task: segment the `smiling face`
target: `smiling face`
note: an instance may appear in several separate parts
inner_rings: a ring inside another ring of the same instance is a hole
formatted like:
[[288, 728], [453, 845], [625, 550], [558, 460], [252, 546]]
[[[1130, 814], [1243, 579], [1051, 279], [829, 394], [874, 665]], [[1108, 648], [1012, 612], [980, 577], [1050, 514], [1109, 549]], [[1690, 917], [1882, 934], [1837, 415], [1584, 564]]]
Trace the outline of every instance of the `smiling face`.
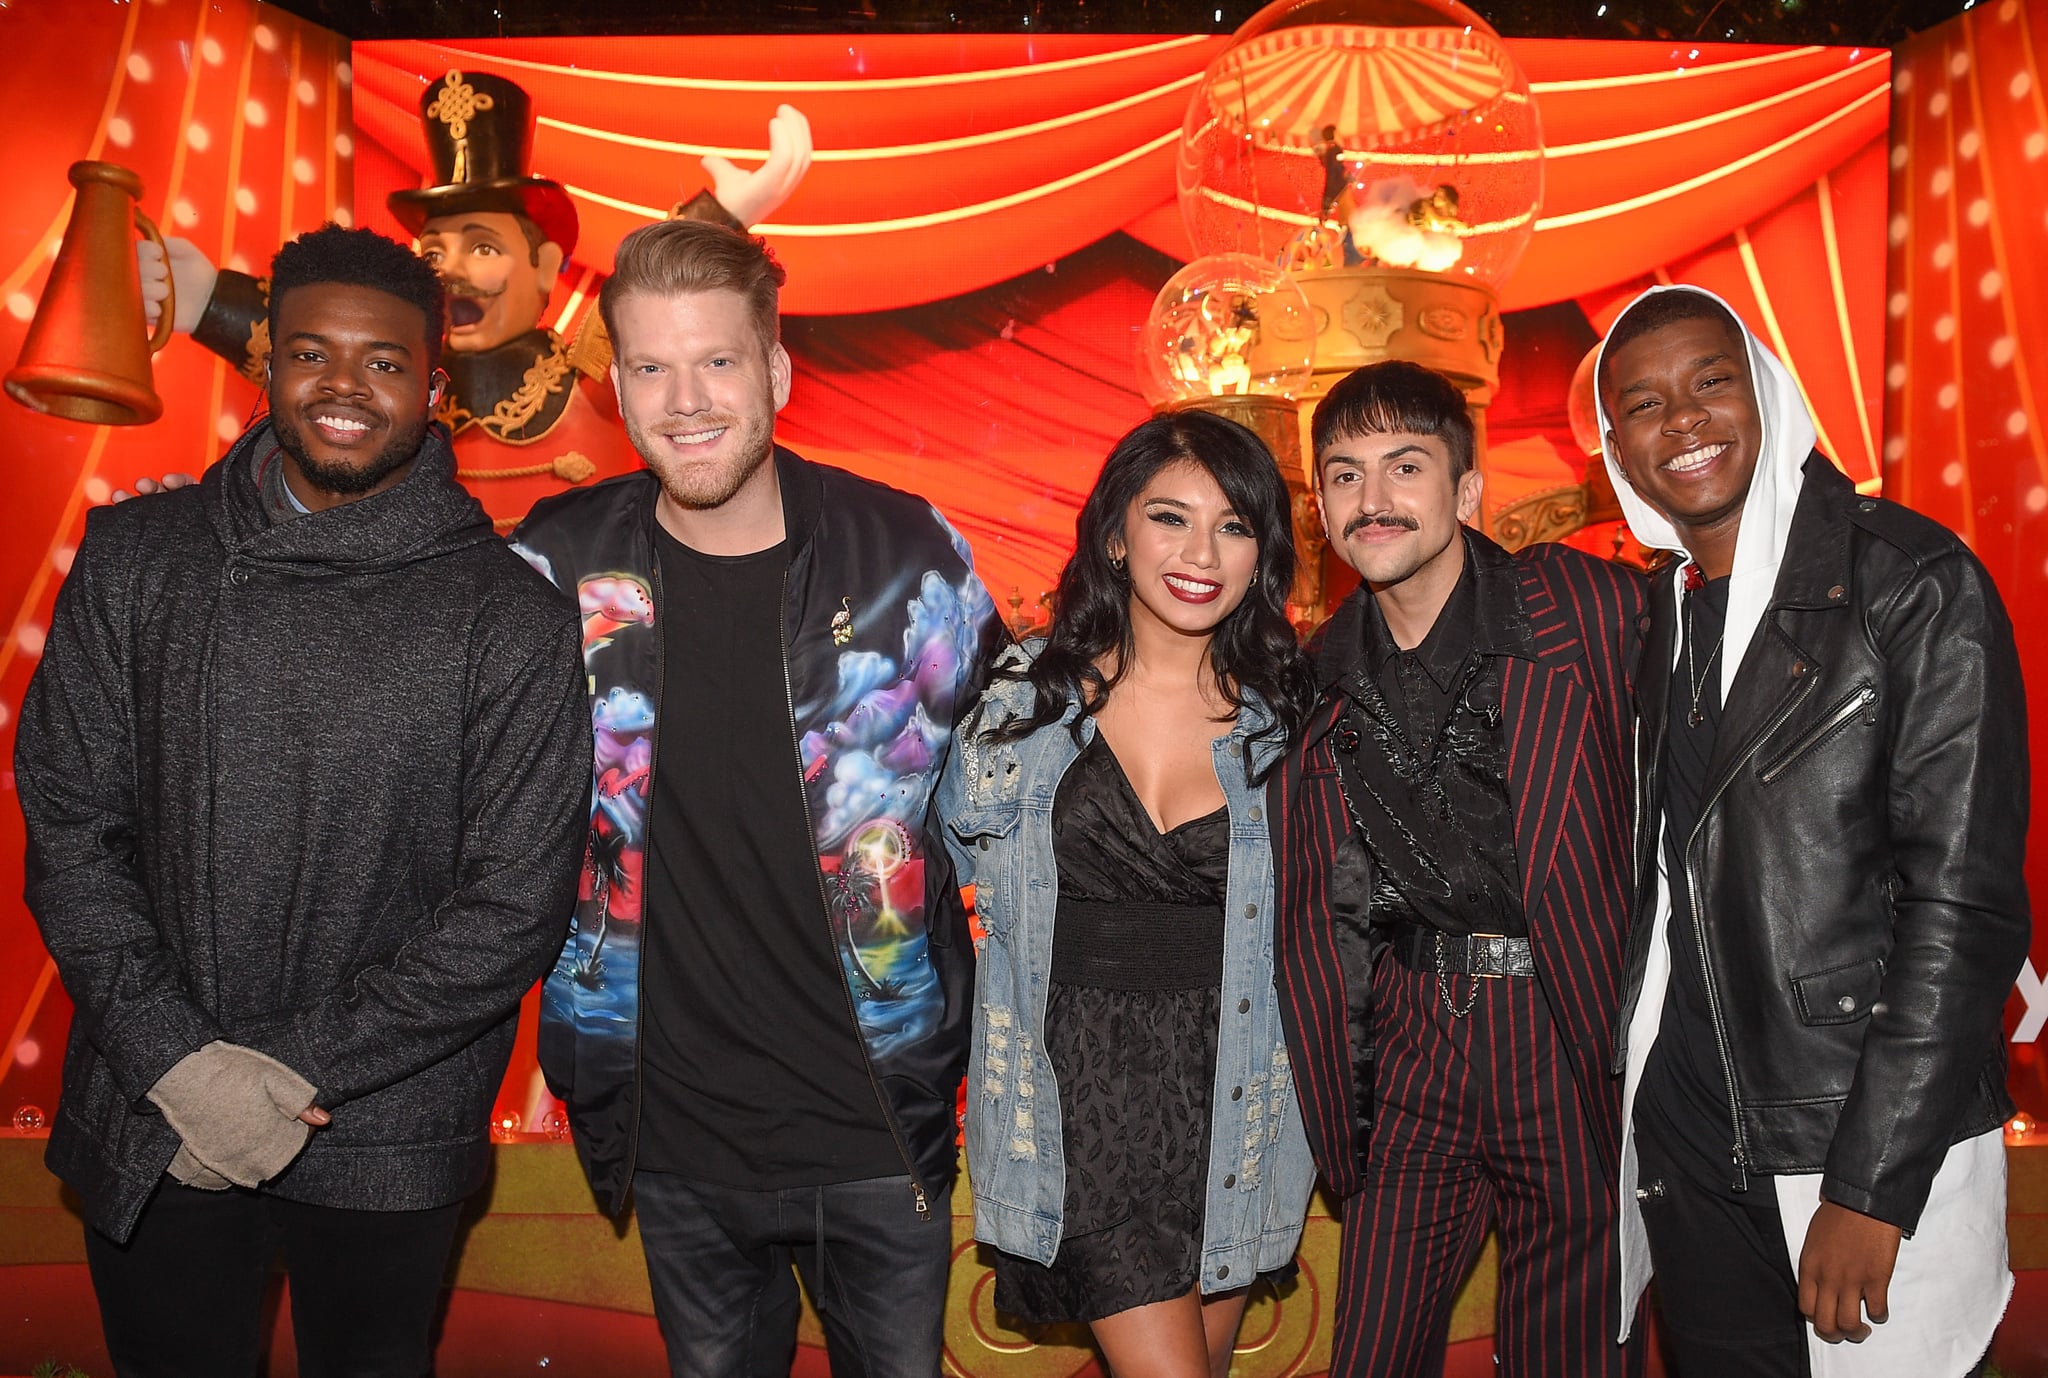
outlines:
[[1210, 636], [1243, 602], [1258, 564], [1259, 547], [1249, 520], [1238, 514], [1214, 477], [1200, 464], [1182, 459], [1159, 469], [1126, 509], [1122, 535], [1110, 542], [1110, 556], [1123, 559], [1130, 584], [1130, 614], [1134, 624], [1148, 623], [1185, 636]]
[[269, 396], [272, 424], [288, 462], [286, 474], [295, 492], [308, 507], [324, 508], [380, 491], [399, 482], [421, 445], [428, 424], [432, 379], [425, 313], [410, 302], [371, 287], [336, 283], [312, 283], [293, 288], [274, 304], [276, 333], [272, 351]]
[[688, 510], [722, 507], [754, 482], [771, 481], [774, 417], [789, 400], [791, 364], [780, 343], [769, 344], [747, 299], [736, 291], [708, 290], [668, 296], [633, 293], [619, 299], [613, 312], [615, 357], [611, 372], [625, 426], [636, 449], [656, 473], [669, 500]]
[[1607, 436], [1627, 481], [1645, 501], [1668, 518], [1691, 550], [1732, 543], [1762, 449], [1762, 422], [1743, 338], [1726, 323], [1710, 317], [1676, 320], [1644, 333], [1604, 357], [1602, 399], [1610, 422]]
[[1448, 445], [1442, 437], [1406, 432], [1339, 435], [1326, 444], [1317, 457], [1320, 498], [1326, 530], [1335, 551], [1377, 592], [1447, 565], [1454, 571], [1461, 566], [1460, 526], [1477, 514], [1483, 482], [1476, 468], [1454, 479], [1454, 465]]
[[509, 213], [477, 211], [429, 219], [418, 240], [418, 253], [442, 278], [448, 294], [447, 348], [465, 353], [490, 350], [536, 328], [563, 262], [561, 247], [549, 241], [533, 247], [516, 216]]

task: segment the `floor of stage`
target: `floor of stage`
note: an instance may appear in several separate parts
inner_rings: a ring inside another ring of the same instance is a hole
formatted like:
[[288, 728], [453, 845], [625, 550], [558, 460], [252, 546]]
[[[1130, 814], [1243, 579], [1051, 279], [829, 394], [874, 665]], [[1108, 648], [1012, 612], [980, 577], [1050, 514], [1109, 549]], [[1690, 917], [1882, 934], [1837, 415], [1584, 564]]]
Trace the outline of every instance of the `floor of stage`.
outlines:
[[[617, 1230], [593, 1212], [568, 1144], [530, 1141], [499, 1146], [493, 1182], [467, 1232], [454, 1274], [437, 1355], [438, 1378], [491, 1378], [538, 1371], [550, 1378], [617, 1378], [665, 1371], [636, 1232]], [[41, 1165], [43, 1140], [0, 1132], [0, 1378], [58, 1361], [100, 1378], [112, 1373], [101, 1340], [75, 1209]], [[947, 1320], [948, 1372], [966, 1378], [1102, 1378], [1099, 1364], [1080, 1331], [1019, 1334], [994, 1313], [988, 1272], [972, 1239], [971, 1203], [963, 1189], [954, 1198], [956, 1255]], [[1338, 1226], [1318, 1197], [1303, 1235], [1300, 1275], [1284, 1296], [1256, 1299], [1242, 1330], [1234, 1378], [1283, 1378], [1320, 1373], [1328, 1361], [1328, 1281], [1334, 1280]], [[2011, 1150], [2009, 1242], [2019, 1284], [1992, 1350], [2000, 1378], [2048, 1378], [2048, 1143]], [[1493, 1249], [1489, 1247], [1454, 1310], [1445, 1378], [1492, 1378]], [[279, 1280], [267, 1378], [296, 1378], [289, 1311]], [[819, 1326], [807, 1307], [791, 1378], [830, 1378]]]

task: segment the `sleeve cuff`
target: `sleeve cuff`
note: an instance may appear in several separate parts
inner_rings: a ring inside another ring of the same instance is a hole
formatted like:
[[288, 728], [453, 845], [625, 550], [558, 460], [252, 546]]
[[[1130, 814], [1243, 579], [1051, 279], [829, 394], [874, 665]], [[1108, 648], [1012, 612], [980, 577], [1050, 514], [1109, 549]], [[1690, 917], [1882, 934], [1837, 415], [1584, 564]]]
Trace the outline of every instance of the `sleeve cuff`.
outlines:
[[192, 335], [195, 342], [230, 362], [246, 380], [262, 385], [270, 351], [268, 311], [269, 281], [231, 270], [221, 270], [218, 275], [206, 309]]
[[139, 1109], [152, 1110], [148, 1094], [163, 1076], [187, 1056], [221, 1037], [213, 1021], [181, 994], [159, 996], [128, 1012], [119, 1024], [103, 1029], [96, 1042], [127, 1099]]
[[1911, 1200], [1900, 1190], [1880, 1191], [1851, 1184], [1830, 1173], [1823, 1176], [1820, 1191], [1821, 1199], [1899, 1228], [1908, 1239], [1913, 1235], [1925, 1203], [1925, 1191]]
[[695, 196], [686, 201], [678, 203], [670, 213], [669, 219], [708, 221], [725, 225], [744, 234], [748, 227], [728, 211], [709, 190], [700, 190]]

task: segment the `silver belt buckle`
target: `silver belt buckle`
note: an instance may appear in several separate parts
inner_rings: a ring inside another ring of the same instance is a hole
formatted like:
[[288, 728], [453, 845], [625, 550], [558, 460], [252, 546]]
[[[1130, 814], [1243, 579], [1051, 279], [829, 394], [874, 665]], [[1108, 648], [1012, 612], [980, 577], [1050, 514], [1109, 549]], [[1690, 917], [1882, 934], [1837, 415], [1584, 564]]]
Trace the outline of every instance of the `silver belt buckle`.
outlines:
[[1508, 936], [1503, 934], [1475, 933], [1468, 937], [1468, 951], [1477, 957], [1478, 945], [1483, 944], [1496, 970], [1468, 972], [1476, 979], [1500, 979], [1506, 974]]

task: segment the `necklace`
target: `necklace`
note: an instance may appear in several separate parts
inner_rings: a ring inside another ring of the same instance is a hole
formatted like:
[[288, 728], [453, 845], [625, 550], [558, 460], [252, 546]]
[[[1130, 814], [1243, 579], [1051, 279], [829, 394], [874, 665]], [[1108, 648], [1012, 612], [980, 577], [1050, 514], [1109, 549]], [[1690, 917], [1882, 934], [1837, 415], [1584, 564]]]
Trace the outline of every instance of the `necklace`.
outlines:
[[1697, 671], [1694, 666], [1695, 636], [1692, 596], [1688, 591], [1686, 607], [1686, 650], [1688, 677], [1691, 696], [1691, 705], [1688, 717], [1689, 725], [1696, 729], [1702, 725], [1704, 717], [1701, 706], [1705, 685], [1725, 639], [1725, 625], [1703, 668]]

